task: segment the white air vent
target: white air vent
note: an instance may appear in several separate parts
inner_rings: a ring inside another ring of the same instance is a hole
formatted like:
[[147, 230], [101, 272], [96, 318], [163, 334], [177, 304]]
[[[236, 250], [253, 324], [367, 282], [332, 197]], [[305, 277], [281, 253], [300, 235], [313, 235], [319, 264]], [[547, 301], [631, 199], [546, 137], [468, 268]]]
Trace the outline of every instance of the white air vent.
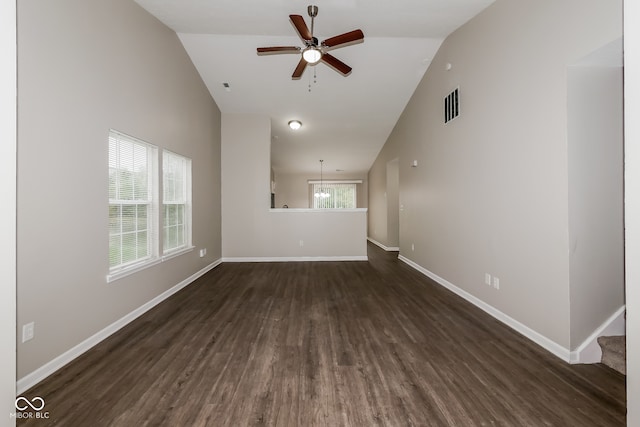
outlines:
[[459, 88], [457, 88], [444, 97], [444, 122], [447, 123], [455, 118], [459, 116], [460, 109], [459, 104]]

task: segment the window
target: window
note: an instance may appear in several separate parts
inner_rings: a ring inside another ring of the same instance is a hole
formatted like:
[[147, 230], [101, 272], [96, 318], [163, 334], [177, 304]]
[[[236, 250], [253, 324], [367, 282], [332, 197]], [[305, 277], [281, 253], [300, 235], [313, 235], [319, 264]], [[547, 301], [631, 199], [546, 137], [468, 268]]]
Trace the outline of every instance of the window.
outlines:
[[322, 184], [315, 182], [312, 183], [313, 197], [313, 209], [322, 209], [326, 208], [330, 209], [349, 208], [356, 208], [357, 203], [356, 200], [356, 183], [322, 183]]
[[191, 247], [191, 159], [163, 150], [163, 254], [167, 255]]
[[110, 129], [109, 136], [109, 281], [121, 276], [123, 272], [134, 270], [158, 260], [157, 241], [157, 147]]
[[[179, 155], [168, 151], [163, 151], [162, 172], [162, 214], [159, 210], [159, 187], [158, 148], [145, 142], [111, 129], [109, 135], [109, 273], [106, 278], [108, 282], [112, 281], [192, 249], [191, 224], [191, 159]], [[162, 258], [160, 254], [160, 222], [162, 226]]]

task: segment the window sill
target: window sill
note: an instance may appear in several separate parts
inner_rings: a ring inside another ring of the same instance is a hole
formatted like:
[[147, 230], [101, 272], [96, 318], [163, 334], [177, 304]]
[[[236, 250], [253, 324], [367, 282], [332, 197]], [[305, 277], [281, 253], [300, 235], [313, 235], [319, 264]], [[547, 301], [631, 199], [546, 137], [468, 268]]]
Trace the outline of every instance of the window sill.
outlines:
[[193, 251], [196, 246], [192, 246], [185, 248], [166, 254], [161, 257], [150, 260], [134, 265], [130, 267], [107, 274], [106, 279], [107, 283], [113, 282], [117, 280], [159, 264], [163, 262], [179, 256], [186, 253]]
[[155, 265], [160, 264], [163, 260], [160, 258], [155, 258], [150, 260], [110, 273], [106, 277], [107, 283], [110, 283], [122, 278], [143, 270]]
[[195, 247], [196, 246], [192, 246], [188, 247], [176, 250], [174, 252], [170, 252], [162, 256], [161, 259], [163, 262], [173, 258], [192, 251]]

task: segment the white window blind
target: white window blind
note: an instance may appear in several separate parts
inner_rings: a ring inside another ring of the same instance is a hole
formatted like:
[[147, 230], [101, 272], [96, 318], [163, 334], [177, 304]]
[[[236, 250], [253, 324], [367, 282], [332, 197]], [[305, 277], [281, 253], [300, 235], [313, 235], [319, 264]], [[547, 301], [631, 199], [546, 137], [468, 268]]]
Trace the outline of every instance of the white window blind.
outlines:
[[145, 142], [110, 129], [109, 136], [109, 261], [110, 275], [150, 263], [158, 258], [157, 245], [157, 148]]
[[357, 201], [356, 184], [354, 183], [312, 183], [313, 199], [313, 208], [318, 209], [326, 209], [356, 208]]
[[167, 254], [191, 247], [191, 160], [187, 158], [165, 150], [163, 154], [163, 254]]

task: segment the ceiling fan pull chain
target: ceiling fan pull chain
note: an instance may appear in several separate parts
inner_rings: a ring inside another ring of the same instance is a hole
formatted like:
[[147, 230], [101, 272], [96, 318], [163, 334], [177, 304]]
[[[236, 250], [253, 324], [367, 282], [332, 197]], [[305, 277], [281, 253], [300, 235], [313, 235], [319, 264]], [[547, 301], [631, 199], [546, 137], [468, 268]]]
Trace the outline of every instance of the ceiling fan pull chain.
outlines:
[[[317, 84], [317, 77], [316, 70], [318, 70], [314, 67], [313, 83], [316, 84]], [[309, 77], [308, 91], [311, 92], [311, 77]]]

